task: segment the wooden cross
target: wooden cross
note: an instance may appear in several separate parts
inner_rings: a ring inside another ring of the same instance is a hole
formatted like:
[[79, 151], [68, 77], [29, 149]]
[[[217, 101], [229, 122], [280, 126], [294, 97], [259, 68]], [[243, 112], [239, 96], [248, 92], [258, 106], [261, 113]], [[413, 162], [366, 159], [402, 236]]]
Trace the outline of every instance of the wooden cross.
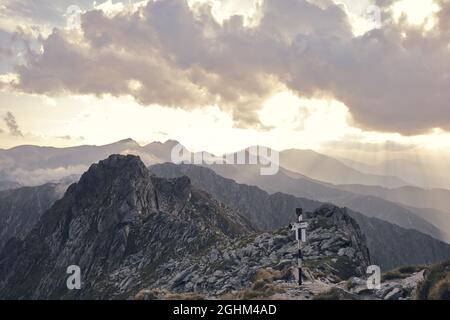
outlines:
[[299, 285], [302, 285], [302, 280], [303, 276], [302, 265], [303, 256], [301, 248], [301, 244], [303, 241], [303, 243], [307, 241], [306, 238], [306, 230], [308, 226], [308, 223], [303, 221], [303, 211], [301, 208], [297, 208], [296, 210], [297, 218], [298, 216], [298, 221], [292, 224], [292, 230], [295, 231], [297, 243], [298, 243], [298, 254], [297, 258], [298, 270], [298, 277]]

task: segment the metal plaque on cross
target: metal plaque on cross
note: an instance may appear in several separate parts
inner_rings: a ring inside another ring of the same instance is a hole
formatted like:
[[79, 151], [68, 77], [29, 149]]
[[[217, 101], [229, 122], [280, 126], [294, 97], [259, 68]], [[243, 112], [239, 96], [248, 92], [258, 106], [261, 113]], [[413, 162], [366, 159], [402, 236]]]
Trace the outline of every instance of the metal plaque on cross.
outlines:
[[306, 222], [302, 222], [300, 223], [294, 223], [292, 226], [292, 230], [295, 231], [297, 241], [306, 242], [306, 230], [308, 226], [308, 223]]

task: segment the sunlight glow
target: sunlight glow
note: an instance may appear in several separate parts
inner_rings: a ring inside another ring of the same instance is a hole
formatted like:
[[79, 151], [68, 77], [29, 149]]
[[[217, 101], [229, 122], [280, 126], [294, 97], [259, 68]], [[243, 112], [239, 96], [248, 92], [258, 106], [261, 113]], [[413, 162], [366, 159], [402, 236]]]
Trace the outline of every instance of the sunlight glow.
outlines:
[[243, 16], [244, 20], [244, 24], [249, 27], [253, 26], [258, 24], [260, 15], [260, 8], [263, 0], [231, 0], [227, 1], [213, 0], [187, 0], [189, 6], [195, 11], [197, 6], [200, 5], [207, 4], [211, 7], [211, 11], [216, 20], [221, 24], [226, 20], [235, 15]]
[[393, 4], [392, 9], [395, 21], [398, 21], [402, 15], [406, 15], [407, 20], [409, 24], [418, 25], [425, 24], [425, 29], [427, 30], [431, 29], [434, 25], [434, 14], [439, 11], [439, 7], [434, 0], [400, 0]]

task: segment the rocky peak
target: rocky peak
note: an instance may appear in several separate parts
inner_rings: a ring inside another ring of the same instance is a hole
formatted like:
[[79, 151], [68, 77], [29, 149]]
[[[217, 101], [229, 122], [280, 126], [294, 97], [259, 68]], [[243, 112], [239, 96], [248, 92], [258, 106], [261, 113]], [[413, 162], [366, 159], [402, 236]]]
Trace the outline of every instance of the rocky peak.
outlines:
[[[112, 271], [127, 269], [130, 264], [137, 261], [135, 282], [151, 279], [154, 275], [151, 271], [154, 267], [173, 257], [199, 254], [221, 239], [227, 239], [248, 233], [249, 229], [243, 219], [205, 193], [193, 189], [188, 178], [160, 179], [153, 176], [138, 157], [132, 156], [113, 155], [107, 159], [91, 166], [78, 183], [72, 185], [61, 200], [57, 201], [42, 217], [40, 221], [23, 241], [11, 240], [0, 254], [0, 297], [31, 298], [51, 298], [101, 296], [109, 299], [111, 294], [119, 294], [123, 290], [131, 290], [132, 284], [127, 284], [131, 287], [105, 290], [105, 284], [115, 286], [120, 284], [107, 280]], [[76, 265], [81, 268], [85, 285], [81, 291], [69, 291], [66, 287], [66, 267]]]
[[76, 186], [80, 189], [86, 189], [90, 190], [101, 189], [106, 185], [111, 183], [122, 184], [132, 183], [133, 182], [140, 179], [147, 179], [150, 177], [150, 173], [138, 156], [130, 155], [111, 155], [109, 158], [91, 166], [87, 172], [83, 175]]
[[140, 146], [136, 141], [131, 138], [127, 138], [119, 141], [113, 144], [120, 145], [122, 145], [130, 147], [137, 147], [139, 148]]
[[366, 239], [357, 222], [350, 216], [345, 208], [340, 208], [330, 204], [324, 204], [314, 211], [314, 213], [307, 214], [312, 221], [312, 227], [317, 227], [319, 230], [324, 229], [334, 232], [344, 234], [348, 236], [348, 240], [355, 251], [360, 253], [359, 259], [365, 262], [366, 267], [370, 262], [370, 257], [366, 242]]
[[147, 151], [154, 155], [162, 161], [165, 162], [170, 162], [171, 160], [171, 155], [173, 148], [177, 146], [181, 146], [183, 150], [187, 151], [188, 150], [177, 141], [175, 140], [167, 140], [167, 141], [163, 143], [159, 142], [155, 142], [151, 143], [144, 147]]
[[308, 231], [309, 233], [308, 242], [305, 248], [305, 253], [307, 261], [314, 268], [318, 266], [319, 270], [325, 266], [331, 266], [331, 270], [338, 270], [336, 279], [345, 280], [351, 276], [358, 275], [364, 275], [367, 267], [371, 264], [371, 260], [365, 237], [356, 221], [348, 214], [346, 209], [337, 207], [329, 204], [324, 204], [313, 212], [306, 214], [309, 224]]
[[71, 216], [86, 216], [90, 215], [95, 220], [91, 223], [96, 223], [99, 231], [104, 231], [108, 230], [107, 226], [113, 229], [119, 224], [125, 225], [139, 218], [143, 219], [153, 212], [157, 210], [156, 194], [152, 180], [151, 174], [142, 162], [139, 157], [128, 155], [112, 155], [109, 158], [91, 166], [87, 172], [83, 174], [78, 183], [72, 185], [68, 190], [64, 198], [61, 202], [56, 204], [56, 207], [63, 205], [67, 206], [71, 208]]

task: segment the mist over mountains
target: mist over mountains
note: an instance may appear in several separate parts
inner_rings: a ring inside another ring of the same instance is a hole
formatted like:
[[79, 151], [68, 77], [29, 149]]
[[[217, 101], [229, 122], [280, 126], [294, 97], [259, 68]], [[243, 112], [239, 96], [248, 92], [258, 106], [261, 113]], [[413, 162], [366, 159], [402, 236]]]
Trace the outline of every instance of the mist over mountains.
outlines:
[[388, 187], [398, 187], [410, 184], [402, 179], [394, 176], [367, 174], [351, 167], [338, 160], [310, 150], [298, 150], [292, 149], [280, 152], [280, 165], [284, 168], [291, 171], [301, 173], [311, 178], [325, 182], [336, 184], [355, 184], [357, 180], [360, 184], [368, 185], [374, 185]]
[[450, 178], [445, 174], [440, 174], [440, 172], [446, 172], [447, 164], [446, 158], [437, 156], [436, 158], [428, 158], [419, 154], [415, 154], [411, 156], [405, 156], [402, 158], [396, 158], [380, 160], [375, 163], [368, 163], [352, 160], [345, 157], [335, 157], [340, 161], [355, 169], [366, 173], [378, 175], [393, 175], [410, 182], [410, 184], [427, 189], [438, 189], [440, 188], [449, 189], [450, 185]]

